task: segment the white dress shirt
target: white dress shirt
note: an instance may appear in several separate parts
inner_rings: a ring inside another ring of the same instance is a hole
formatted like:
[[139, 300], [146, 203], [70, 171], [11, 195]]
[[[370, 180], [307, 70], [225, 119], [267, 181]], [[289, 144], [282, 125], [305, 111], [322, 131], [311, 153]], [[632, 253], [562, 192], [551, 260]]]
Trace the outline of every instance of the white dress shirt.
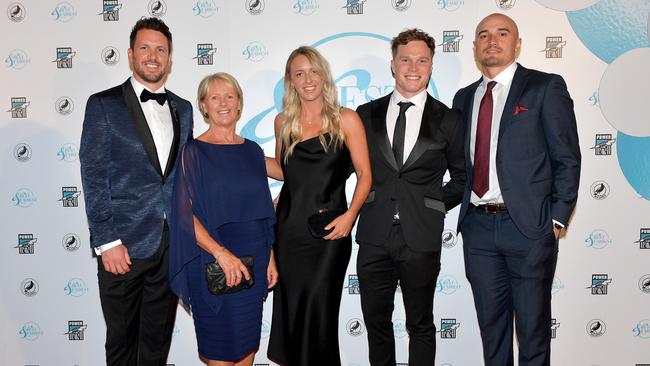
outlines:
[[418, 138], [423, 113], [428, 95], [426, 89], [409, 99], [404, 98], [396, 89], [392, 94], [386, 116], [386, 128], [391, 147], [393, 143], [393, 137], [397, 118], [398, 118], [400, 108], [398, 102], [406, 101], [415, 104], [406, 110], [406, 123], [403, 160], [406, 161], [414, 146]]
[[[173, 125], [168, 100], [162, 106], [156, 100], [150, 100], [146, 102], [141, 102], [139, 98], [141, 93], [146, 87], [131, 76], [130, 80], [141, 107], [151, 133], [157, 153], [161, 170], [164, 172], [166, 168], [174, 136]], [[122, 243], [119, 239], [95, 248], [95, 252], [97, 255]], [[156, 91], [148, 90], [154, 93], [165, 93], [164, 85]]]

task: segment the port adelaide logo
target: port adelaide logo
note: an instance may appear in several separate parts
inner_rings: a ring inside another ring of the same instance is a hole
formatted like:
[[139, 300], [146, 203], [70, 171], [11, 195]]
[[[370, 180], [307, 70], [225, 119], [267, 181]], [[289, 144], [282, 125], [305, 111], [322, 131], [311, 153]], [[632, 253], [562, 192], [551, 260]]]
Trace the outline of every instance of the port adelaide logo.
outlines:
[[26, 10], [24, 6], [20, 3], [15, 2], [10, 4], [7, 8], [7, 15], [10, 20], [14, 22], [19, 22], [23, 21], [26, 15]]
[[11, 113], [11, 118], [27, 118], [27, 108], [30, 104], [26, 97], [11, 97], [10, 104], [10, 110], [6, 111]]
[[640, 228], [639, 240], [634, 242], [639, 244], [639, 248], [642, 249], [650, 249], [650, 228]]
[[69, 320], [68, 323], [68, 331], [63, 334], [68, 335], [68, 340], [73, 341], [79, 341], [84, 340], [84, 333], [87, 328], [87, 326], [83, 321], [79, 320]]
[[509, 10], [514, 7], [516, 0], [495, 0], [496, 4], [500, 9], [505, 10]]
[[264, 11], [265, 5], [265, 4], [264, 0], [246, 0], [244, 3], [246, 11], [252, 15], [256, 15], [260, 14]]
[[557, 320], [556, 318], [552, 318], [551, 321], [551, 339], [556, 339], [557, 337], [557, 328], [559, 328], [560, 324]]
[[605, 332], [606, 330], [606, 326], [604, 322], [602, 320], [598, 319], [592, 319], [587, 323], [586, 327], [586, 331], [588, 335], [594, 337], [598, 337], [602, 336]]
[[197, 60], [197, 65], [213, 65], [213, 56], [215, 52], [216, 54], [217, 49], [213, 48], [213, 44], [209, 43], [205, 43], [203, 44], [197, 44], [197, 50], [196, 57], [193, 58]]
[[545, 49], [544, 49], [539, 52], [545, 52], [545, 58], [562, 58], [562, 48], [567, 45], [565, 40], [564, 42], [562, 36], [546, 36], [546, 45]]
[[366, 0], [347, 0], [346, 5], [343, 6], [343, 8], [346, 8], [348, 16], [349, 15], [358, 15], [363, 14], [363, 7]]
[[348, 321], [346, 325], [346, 329], [349, 335], [355, 337], [359, 336], [363, 334], [365, 330], [365, 326], [362, 320], [361, 320], [357, 318], [353, 318]]
[[456, 322], [456, 319], [451, 318], [441, 319], [439, 334], [441, 339], [456, 339], [457, 335], [457, 330], [461, 324]]
[[612, 283], [612, 279], [608, 277], [608, 274], [592, 274], [591, 285], [586, 288], [591, 290], [591, 295], [608, 295], [608, 286]]
[[638, 284], [641, 291], [647, 294], [650, 294], [650, 274], [646, 274], [640, 278]]
[[28, 144], [24, 143], [20, 143], [15, 146], [13, 151], [15, 159], [20, 162], [25, 162], [31, 159], [32, 154], [32, 150], [30, 146]]
[[119, 61], [120, 60], [120, 56], [119, 52], [115, 47], [109, 46], [103, 49], [101, 53], [101, 59], [104, 64], [108, 66], [112, 66], [116, 65]]
[[165, 2], [161, 0], [151, 0], [148, 5], [148, 11], [151, 16], [159, 18], [163, 17], [166, 13], [167, 9], [167, 6]]
[[56, 62], [56, 64], [58, 69], [67, 69], [72, 68], [72, 60], [76, 53], [71, 47], [57, 47], [56, 50], [56, 59], [51, 62]]
[[57, 201], [61, 201], [63, 207], [78, 207], [78, 198], [81, 193], [74, 185], [69, 187], [62, 187], [62, 197]]
[[66, 96], [62, 96], [55, 101], [55, 111], [60, 114], [64, 116], [66, 116], [72, 113], [74, 109], [74, 103], [72, 99], [71, 98]]
[[411, 4], [411, 0], [391, 0], [392, 7], [397, 11], [403, 12], [404, 11], [408, 10], [409, 7], [410, 9]]
[[71, 252], [77, 251], [80, 247], [80, 239], [77, 234], [73, 233], [69, 233], [65, 235], [64, 236], [62, 240], [62, 245], [65, 250]]
[[20, 289], [22, 294], [28, 297], [32, 297], [36, 295], [38, 293], [39, 289], [39, 288], [38, 284], [36, 280], [32, 278], [25, 278], [21, 283]]
[[360, 294], [359, 285], [359, 280], [357, 275], [355, 274], [349, 274], [348, 277], [348, 284], [347, 288], [350, 295], [356, 295]]
[[600, 180], [598, 180], [591, 184], [590, 189], [590, 193], [593, 198], [597, 200], [602, 200], [608, 197], [610, 193], [610, 188], [608, 183], [604, 181]]
[[104, 21], [119, 21], [119, 12], [123, 5], [117, 1], [119, 0], [102, 0], [102, 12], [98, 13], [98, 15], [102, 15]]
[[459, 44], [463, 37], [458, 30], [453, 30], [449, 31], [443, 31], [443, 38], [442, 43], [437, 46], [442, 46], [443, 52], [459, 52]]
[[594, 150], [596, 156], [605, 155], [611, 155], [612, 146], [616, 139], [612, 137], [612, 134], [595, 134], [595, 145], [590, 148]]
[[455, 246], [457, 241], [457, 235], [455, 231], [448, 229], [447, 229], [443, 231], [442, 236], [442, 246], [445, 248], [451, 248]]
[[36, 241], [37, 243], [37, 238], [35, 238], [33, 234], [18, 234], [18, 245], [14, 247], [18, 249], [18, 254], [34, 254], [34, 249]]

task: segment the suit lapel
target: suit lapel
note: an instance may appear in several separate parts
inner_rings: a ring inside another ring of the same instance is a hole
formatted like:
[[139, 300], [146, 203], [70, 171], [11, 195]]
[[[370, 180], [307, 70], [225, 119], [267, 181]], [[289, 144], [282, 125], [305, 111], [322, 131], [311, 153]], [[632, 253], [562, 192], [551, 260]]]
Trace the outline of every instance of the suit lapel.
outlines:
[[138, 99], [133, 88], [130, 80], [128, 80], [122, 85], [124, 98], [128, 109], [147, 155], [152, 165], [161, 176], [163, 175], [160, 165], [155, 145], [145, 117]]
[[463, 107], [463, 111], [465, 126], [465, 148], [466, 164], [468, 176], [469, 181], [471, 182], [472, 176], [473, 165], [470, 157], [471, 141], [473, 110], [473, 104], [475, 96], [476, 91], [481, 82], [482, 78], [476, 82], [469, 87], [468, 92], [465, 99]]
[[371, 125], [372, 123], [372, 131], [374, 135], [374, 140], [378, 145], [378, 147], [385, 159], [394, 170], [398, 170], [397, 164], [395, 159], [387, 133], [386, 124], [386, 115], [391, 95], [390, 94], [377, 101], [376, 106], [372, 112]]
[[179, 114], [177, 109], [177, 105], [171, 93], [166, 90], [168, 102], [172, 119], [174, 133], [173, 138], [172, 144], [168, 158], [164, 174], [164, 177], [168, 177], [170, 173], [174, 166], [176, 159], [180, 142], [180, 119]]
[[499, 139], [500, 139], [505, 129], [509, 127], [514, 116], [513, 114], [516, 104], [520, 98], [528, 79], [528, 70], [519, 64], [515, 72], [504, 109], [501, 117], [499, 129]]
[[402, 169], [406, 169], [412, 164], [420, 158], [420, 157], [434, 141], [434, 137], [438, 130], [442, 117], [440, 114], [441, 110], [439, 107], [434, 104], [433, 98], [429, 95], [427, 95], [418, 136], [415, 145], [403, 165]]

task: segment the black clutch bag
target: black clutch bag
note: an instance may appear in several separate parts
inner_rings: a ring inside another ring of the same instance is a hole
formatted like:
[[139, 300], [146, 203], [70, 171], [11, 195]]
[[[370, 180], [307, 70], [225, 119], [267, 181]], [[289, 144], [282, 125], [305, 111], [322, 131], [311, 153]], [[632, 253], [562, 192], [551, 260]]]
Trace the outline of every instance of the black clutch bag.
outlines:
[[240, 259], [247, 269], [250, 275], [249, 281], [244, 278], [241, 281], [237, 286], [228, 287], [226, 284], [226, 275], [217, 261], [206, 264], [205, 273], [208, 289], [212, 294], [217, 295], [233, 293], [245, 289], [251, 288], [254, 284], [253, 260], [253, 256], [243, 256], [238, 258]]
[[313, 237], [318, 238], [322, 238], [328, 235], [332, 231], [331, 229], [327, 230], [324, 229], [327, 225], [337, 217], [343, 214], [346, 211], [339, 209], [332, 210], [326, 209], [321, 209], [316, 213], [308, 217], [308, 227], [310, 232]]

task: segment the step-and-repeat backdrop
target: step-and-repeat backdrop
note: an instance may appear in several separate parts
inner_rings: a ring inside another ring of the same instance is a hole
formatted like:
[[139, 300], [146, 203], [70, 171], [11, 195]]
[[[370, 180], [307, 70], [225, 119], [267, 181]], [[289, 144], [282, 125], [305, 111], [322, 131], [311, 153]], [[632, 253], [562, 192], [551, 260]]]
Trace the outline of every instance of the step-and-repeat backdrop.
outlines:
[[[389, 68], [391, 38], [405, 28], [420, 27], [437, 39], [430, 93], [449, 105], [457, 89], [479, 79], [472, 52], [473, 32], [478, 21], [492, 12], [504, 12], [518, 22], [523, 43], [520, 61], [524, 66], [560, 74], [565, 78], [575, 104], [583, 162], [579, 199], [568, 233], [560, 242], [559, 262], [553, 288], [552, 355], [553, 365], [616, 366], [650, 365], [650, 95], [649, 0], [140, 0], [2, 0], [0, 26], [1, 85], [0, 160], [0, 277], [0, 365], [103, 365], [105, 329], [98, 296], [95, 261], [89, 248], [78, 156], [79, 141], [86, 100], [90, 94], [123, 82], [130, 74], [127, 57], [129, 31], [141, 16], [160, 16], [170, 27], [174, 37], [173, 68], [166, 87], [194, 102], [198, 83], [206, 74], [226, 70], [241, 82], [245, 96], [245, 110], [237, 128], [243, 136], [260, 144], [268, 154], [274, 153], [273, 118], [281, 109], [283, 68], [289, 52], [303, 43], [317, 47], [331, 62], [342, 105], [352, 108], [390, 92], [394, 85]], [[462, 237], [456, 235], [457, 208], [447, 216], [443, 238], [442, 266], [435, 299], [438, 351], [436, 364], [447, 366], [482, 365], [480, 339], [469, 285], [464, 276]], [[344, 285], [338, 335], [344, 366], [367, 366], [367, 340], [360, 307], [355, 263], [356, 243]], [[179, 307], [169, 365], [200, 365], [191, 317]], [[408, 337], [399, 290], [393, 319], [399, 365], [407, 365]], [[265, 356], [270, 326], [272, 299], [265, 304], [261, 347], [254, 364], [273, 365]], [[195, 136], [207, 129], [195, 109]], [[268, 181], [275, 195], [282, 183]]]

